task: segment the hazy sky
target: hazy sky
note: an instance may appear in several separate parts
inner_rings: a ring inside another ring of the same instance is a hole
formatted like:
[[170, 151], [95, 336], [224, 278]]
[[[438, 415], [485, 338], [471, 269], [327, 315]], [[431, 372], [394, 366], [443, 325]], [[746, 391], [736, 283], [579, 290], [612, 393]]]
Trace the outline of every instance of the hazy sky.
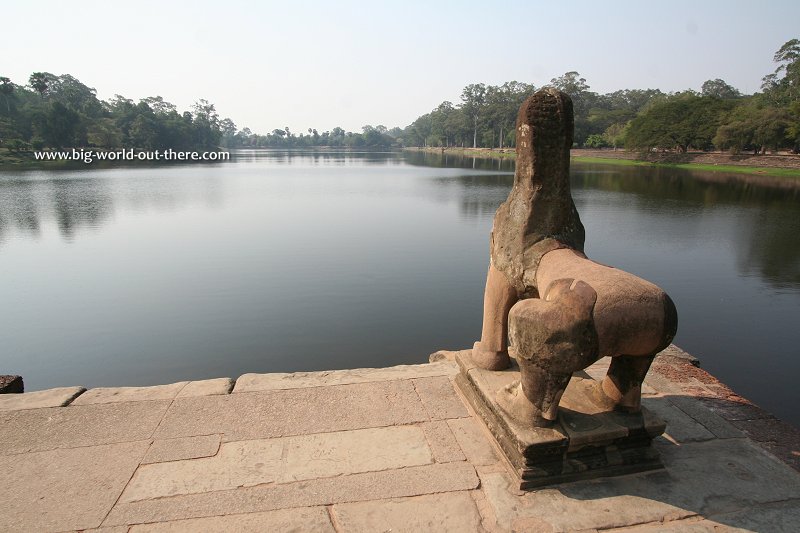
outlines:
[[447, 99], [457, 104], [462, 87], [470, 83], [500, 84], [514, 79], [540, 86], [568, 71], [577, 70], [595, 91], [602, 93], [626, 88], [697, 89], [709, 78], [722, 78], [747, 94], [758, 90], [762, 76], [773, 71], [772, 55], [787, 40], [800, 37], [800, 1], [776, 1], [763, 3], [724, 1], [623, 2], [485, 1], [287, 1], [274, 2], [202, 1], [66, 2], [13, 0], [0, 11], [0, 74], [24, 85], [32, 71], [73, 75], [107, 99], [118, 93], [135, 100], [158, 94], [185, 111], [199, 97], [213, 102], [221, 116], [261, 133], [288, 126], [297, 133], [312, 127], [322, 131], [338, 126], [357, 132], [365, 124], [403, 127]]

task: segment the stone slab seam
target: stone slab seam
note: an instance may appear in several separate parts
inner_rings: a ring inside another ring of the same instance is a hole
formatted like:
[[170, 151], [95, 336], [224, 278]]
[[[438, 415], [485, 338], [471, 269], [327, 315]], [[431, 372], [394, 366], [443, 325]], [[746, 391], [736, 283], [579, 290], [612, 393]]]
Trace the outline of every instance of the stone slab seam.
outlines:
[[[222, 434], [216, 433], [212, 433], [205, 435], [197, 435], [189, 437], [179, 437], [168, 439], [151, 439], [151, 443], [145, 456], [140, 465], [180, 461], [185, 461], [213, 457], [218, 454], [222, 443]], [[202, 438], [217, 437], [215, 443], [212, 443], [208, 451], [209, 452], [213, 449], [213, 453], [205, 453], [202, 455], [197, 455], [182, 457], [175, 456], [174, 458], [160, 459], [156, 457], [159, 460], [153, 460], [152, 456], [153, 446], [159, 442], [167, 444], [170, 441], [180, 441], [192, 439], [204, 439]]]
[[[238, 514], [298, 507], [280, 499], [297, 497], [294, 493], [302, 489], [304, 497], [312, 498], [305, 507], [321, 506], [452, 492], [477, 489], [480, 483], [474, 468], [466, 463], [452, 463], [448, 465], [431, 464], [381, 472], [370, 472], [317, 480], [309, 480], [277, 485], [268, 484], [189, 495], [167, 496], [121, 505], [115, 505], [111, 513], [103, 521], [104, 526], [127, 525], [223, 515], [219, 506], [239, 505], [248, 508]], [[378, 494], [363, 487], [374, 486], [376, 482], [387, 486], [388, 494]], [[392, 485], [388, 481], [399, 478], [392, 472], [408, 471], [412, 474], [400, 476], [400, 483]], [[416, 483], [433, 483], [433, 486], [419, 487]], [[344, 483], [347, 487], [343, 495], [341, 489]], [[218, 509], [208, 509], [212, 502]], [[161, 519], [150, 518], [155, 516], [165, 517]]]
[[[454, 382], [449, 379], [445, 379], [446, 383], [441, 383], [441, 379], [446, 376], [431, 376], [433, 377], [416, 378], [412, 379], [412, 385], [421, 403], [424, 410], [431, 420], [444, 420], [456, 418], [464, 418], [469, 417], [469, 413], [464, 406], [462, 401], [455, 392]], [[435, 388], [437, 385], [444, 386], [444, 394], [438, 394]]]
[[[477, 414], [464, 396], [459, 387], [454, 387], [457, 395], [467, 410], [471, 419], [475, 421], [477, 425], [480, 429], [485, 439], [494, 452], [495, 456], [499, 460], [494, 464], [499, 466], [504, 473], [514, 472], [514, 468], [508, 460], [506, 456], [497, 443], [489, 430], [484, 423], [482, 417]], [[474, 465], [482, 485], [481, 469], [492, 465]], [[459, 443], [463, 453], [463, 446]]]
[[414, 391], [422, 406], [424, 412], [428, 418], [428, 421], [431, 422], [435, 420], [431, 415], [428, 409], [427, 409], [418, 389], [417, 390], [416, 380], [413, 379], [409, 380]]
[[[148, 448], [139, 460], [139, 465], [133, 471], [123, 487], [122, 491], [119, 494], [113, 504], [100, 522], [101, 527], [106, 521], [111, 513], [118, 504], [129, 485], [141, 466], [142, 466], [142, 462], [147, 455], [149, 449], [149, 445]], [[158, 428], [164, 420], [169, 410], [175, 401], [174, 397], [163, 412], [158, 424], [155, 425], [149, 437], [151, 447], [154, 440], [154, 436]]]
[[[458, 372], [455, 365], [440, 361], [435, 362], [405, 365], [399, 365], [388, 367], [364, 368], [286, 373], [247, 373], [240, 376], [234, 382], [232, 394], [312, 388], [366, 383], [400, 381], [412, 379], [422, 379], [430, 377], [441, 377], [454, 375]], [[256, 384], [248, 382], [260, 378], [276, 381], [282, 380], [286, 383], [259, 388]], [[335, 381], [338, 377], [342, 381]]]
[[428, 446], [431, 451], [435, 462], [441, 463], [461, 461], [465, 461], [466, 457], [450, 427], [446, 420], [436, 420], [438, 421], [425, 422], [418, 424], [423, 430]]
[[497, 527], [497, 520], [491, 505], [480, 487], [478, 490], [469, 491], [478, 511], [478, 513], [481, 519], [481, 526], [488, 532], [493, 533], [500, 530]]
[[334, 504], [330, 504], [325, 506], [329, 519], [333, 528], [337, 532], [343, 532], [344, 530], [339, 522], [334, 509]]
[[621, 527], [613, 527], [609, 528], [601, 527], [590, 530], [583, 530], [586, 531], [604, 531], [609, 532], [620, 531], [624, 531], [630, 528], [646, 527], [650, 526], [654, 527], [658, 527], [675, 524], [690, 524], [699, 522], [707, 518], [703, 515], [696, 513], [672, 519], [668, 518], [654, 521], [634, 522]]

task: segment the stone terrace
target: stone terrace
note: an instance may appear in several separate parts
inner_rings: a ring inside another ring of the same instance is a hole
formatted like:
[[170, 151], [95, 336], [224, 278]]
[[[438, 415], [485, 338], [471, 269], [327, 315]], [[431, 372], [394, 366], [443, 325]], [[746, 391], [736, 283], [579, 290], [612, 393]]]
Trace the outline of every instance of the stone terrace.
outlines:
[[[388, 368], [289, 374], [243, 375], [238, 380], [222, 379], [150, 387], [97, 389], [64, 388], [32, 393], [0, 395], [0, 469], [6, 481], [0, 487], [0, 531], [68, 531], [98, 528], [102, 531], [597, 531], [796, 531], [800, 522], [800, 433], [739, 397], [697, 366], [680, 350], [671, 346], [657, 358], [646, 382], [644, 404], [668, 422], [667, 433], [655, 441], [667, 470], [571, 484], [524, 493], [515, 490], [485, 431], [451, 385], [457, 369], [450, 352], [437, 352], [431, 364]], [[602, 360], [587, 371], [597, 379], [608, 362]]]

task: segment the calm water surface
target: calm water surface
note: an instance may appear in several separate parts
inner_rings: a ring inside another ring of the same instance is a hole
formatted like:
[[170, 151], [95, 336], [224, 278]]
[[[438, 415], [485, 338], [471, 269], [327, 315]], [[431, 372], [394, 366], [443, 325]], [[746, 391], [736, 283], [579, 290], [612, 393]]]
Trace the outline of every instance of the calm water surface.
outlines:
[[[63, 171], [0, 172], [0, 373], [23, 374], [27, 390], [79, 384], [88, 387], [155, 384], [258, 372], [303, 371], [425, 362], [432, 351], [468, 347], [480, 335], [483, 285], [488, 262], [488, 237], [495, 209], [507, 196], [512, 180], [510, 162], [460, 160], [417, 154], [335, 154], [243, 152], [231, 164]], [[573, 194], [587, 232], [586, 251], [590, 258], [628, 270], [663, 286], [677, 303], [680, 321], [676, 343], [701, 359], [702, 365], [733, 388], [788, 421], [800, 425], [797, 384], [800, 361], [800, 194], [706, 180], [685, 171], [573, 164]]]

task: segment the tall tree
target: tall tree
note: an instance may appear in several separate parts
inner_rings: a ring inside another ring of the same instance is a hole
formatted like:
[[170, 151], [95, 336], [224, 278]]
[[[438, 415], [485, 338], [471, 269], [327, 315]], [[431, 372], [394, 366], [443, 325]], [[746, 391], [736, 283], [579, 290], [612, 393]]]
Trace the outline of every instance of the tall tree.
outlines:
[[29, 84], [34, 90], [40, 94], [41, 99], [43, 99], [45, 94], [55, 78], [52, 74], [45, 72], [33, 72], [29, 78]]
[[6, 106], [6, 110], [9, 115], [11, 111], [10, 108], [9, 97], [13, 94], [14, 90], [14, 85], [9, 78], [5, 77], [0, 77], [0, 94], [2, 94], [5, 101]]
[[473, 127], [473, 148], [477, 148], [477, 136], [479, 123], [482, 117], [484, 110], [486, 94], [486, 86], [482, 83], [468, 85], [463, 89], [461, 97], [462, 101], [462, 109], [466, 115], [470, 120]]
[[761, 87], [770, 102], [774, 105], [787, 105], [800, 99], [800, 39], [791, 39], [782, 45], [773, 57], [774, 62], [779, 64], [775, 71], [763, 78]]
[[[574, 137], [576, 144], [582, 145], [591, 132], [591, 127], [588, 119], [590, 110], [594, 105], [597, 99], [597, 94], [589, 90], [590, 88], [585, 79], [581, 77], [579, 73], [575, 71], [570, 71], [559, 77], [551, 80], [550, 84], [554, 87], [568, 94], [572, 99], [575, 118], [574, 125]], [[596, 133], [603, 133], [601, 130]]]
[[703, 83], [701, 89], [701, 95], [706, 96], [724, 99], [729, 99], [742, 97], [740, 91], [727, 83], [723, 80], [718, 78], [713, 80], [708, 80]]

